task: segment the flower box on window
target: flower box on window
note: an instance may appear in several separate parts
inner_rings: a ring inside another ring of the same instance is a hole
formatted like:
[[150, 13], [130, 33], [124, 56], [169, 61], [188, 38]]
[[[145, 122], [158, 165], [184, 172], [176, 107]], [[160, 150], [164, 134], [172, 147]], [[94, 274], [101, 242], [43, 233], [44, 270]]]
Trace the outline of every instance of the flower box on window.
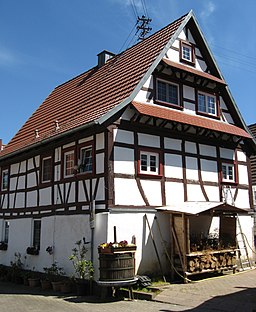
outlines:
[[27, 254], [34, 255], [39, 255], [39, 249], [37, 247], [31, 246], [33, 247], [27, 247], [27, 251], [26, 249]]
[[4, 242], [0, 242], [0, 250], [7, 250], [8, 246], [8, 244]]

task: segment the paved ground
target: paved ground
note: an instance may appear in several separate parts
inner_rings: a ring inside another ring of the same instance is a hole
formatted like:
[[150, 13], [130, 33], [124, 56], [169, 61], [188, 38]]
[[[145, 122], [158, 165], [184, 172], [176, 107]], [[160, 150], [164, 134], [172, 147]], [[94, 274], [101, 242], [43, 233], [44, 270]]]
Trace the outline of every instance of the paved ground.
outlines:
[[156, 302], [142, 301], [139, 300], [135, 301], [101, 301], [97, 298], [84, 297], [78, 298], [74, 296], [63, 296], [49, 292], [43, 291], [38, 288], [30, 288], [27, 286], [18, 285], [7, 283], [0, 283], [0, 312], [63, 312], [80, 312], [84, 311], [103, 312], [128, 312], [132, 311], [161, 312], [184, 311], [224, 312], [228, 311], [251, 312], [256, 312], [256, 269], [233, 275], [226, 275], [222, 277], [212, 278], [195, 283], [185, 284], [174, 284], [164, 288], [162, 292], [155, 298]]

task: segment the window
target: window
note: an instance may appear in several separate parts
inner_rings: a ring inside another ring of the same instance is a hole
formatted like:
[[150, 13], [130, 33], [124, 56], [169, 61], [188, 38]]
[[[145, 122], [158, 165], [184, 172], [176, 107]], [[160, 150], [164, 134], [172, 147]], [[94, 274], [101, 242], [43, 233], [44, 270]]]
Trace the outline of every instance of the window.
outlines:
[[233, 182], [234, 184], [235, 180], [235, 165], [231, 163], [222, 163], [222, 181], [225, 182]]
[[180, 102], [179, 97], [179, 87], [177, 84], [169, 83], [166, 82], [161, 80], [157, 80], [157, 100], [163, 102], [176, 105], [180, 105], [179, 102]]
[[150, 152], [141, 151], [140, 154], [140, 173], [142, 174], [146, 174], [159, 175], [159, 154]]
[[41, 232], [41, 220], [34, 220], [33, 227], [33, 247], [34, 247], [39, 250], [40, 248]]
[[9, 172], [7, 168], [6, 170], [2, 170], [1, 186], [1, 190], [3, 191], [8, 189], [9, 181]]
[[180, 41], [180, 60], [181, 62], [185, 62], [190, 63], [194, 65], [195, 62], [194, 57], [194, 46], [188, 42]]
[[42, 182], [50, 182], [52, 179], [52, 161], [51, 157], [47, 157], [42, 159], [42, 174], [41, 179], [42, 177]]
[[81, 148], [80, 151], [79, 169], [79, 172], [82, 173], [91, 173], [93, 170], [93, 159], [92, 146], [86, 146], [88, 147]]
[[10, 223], [9, 221], [5, 221], [4, 224], [4, 235], [3, 239], [4, 243], [8, 244], [9, 238], [9, 229]]
[[74, 151], [70, 151], [65, 153], [64, 154], [64, 177], [68, 177], [73, 176], [74, 172]]
[[213, 95], [200, 92], [198, 92], [198, 112], [200, 112], [212, 115], [217, 115], [216, 102], [216, 96]]

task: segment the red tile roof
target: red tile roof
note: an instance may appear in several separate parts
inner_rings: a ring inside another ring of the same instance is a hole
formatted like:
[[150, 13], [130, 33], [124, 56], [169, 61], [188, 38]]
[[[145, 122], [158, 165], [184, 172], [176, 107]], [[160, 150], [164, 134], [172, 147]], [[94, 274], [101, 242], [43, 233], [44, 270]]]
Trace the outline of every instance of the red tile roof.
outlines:
[[191, 73], [197, 76], [203, 77], [221, 84], [225, 84], [226, 85], [225, 81], [205, 72], [200, 71], [191, 67], [187, 66], [177, 63], [174, 62], [166, 59], [163, 59], [163, 62], [170, 66], [181, 70], [187, 72]]
[[[32, 115], [8, 144], [5, 149], [1, 152], [1, 156], [8, 154], [35, 144], [64, 132], [86, 124], [98, 119], [123, 101], [129, 96], [145, 74], [154, 61], [187, 16], [185, 15], [141, 42], [109, 60], [105, 65], [99, 68], [95, 67], [65, 83], [55, 88], [36, 111]], [[60, 129], [55, 132], [55, 120], [58, 120]], [[39, 132], [39, 138], [35, 139], [34, 132], [37, 128]]]
[[132, 104], [137, 111], [141, 114], [158, 118], [177, 122], [198, 127], [216, 131], [230, 134], [238, 136], [245, 138], [252, 138], [251, 135], [244, 130], [236, 126], [219, 121], [204, 117], [192, 115], [190, 114], [159, 106], [155, 105], [145, 104], [133, 101]]

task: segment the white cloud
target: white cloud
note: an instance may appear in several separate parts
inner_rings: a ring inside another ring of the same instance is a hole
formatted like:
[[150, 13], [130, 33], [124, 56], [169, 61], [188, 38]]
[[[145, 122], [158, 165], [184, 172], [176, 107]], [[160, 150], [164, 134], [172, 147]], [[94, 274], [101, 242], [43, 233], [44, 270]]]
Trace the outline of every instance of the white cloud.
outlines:
[[204, 4], [204, 9], [200, 12], [200, 16], [202, 19], [206, 19], [207, 18], [215, 12], [216, 8], [215, 4], [211, 1], [208, 2]]

